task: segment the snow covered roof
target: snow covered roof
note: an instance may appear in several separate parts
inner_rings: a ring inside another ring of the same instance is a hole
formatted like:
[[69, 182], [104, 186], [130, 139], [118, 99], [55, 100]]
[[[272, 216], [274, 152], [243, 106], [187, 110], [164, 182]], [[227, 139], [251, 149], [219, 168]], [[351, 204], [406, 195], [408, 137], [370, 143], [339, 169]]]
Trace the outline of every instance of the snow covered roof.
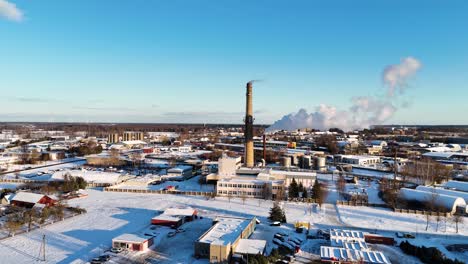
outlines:
[[196, 210], [190, 207], [185, 207], [187, 208], [169, 208], [164, 211], [165, 216], [166, 215], [177, 216], [191, 216], [196, 214], [197, 212]]
[[266, 245], [267, 241], [265, 240], [242, 239], [240, 239], [236, 248], [234, 252], [238, 254], [248, 254], [252, 255], [261, 254], [264, 252]]
[[448, 189], [438, 188], [433, 187], [429, 186], [421, 186], [423, 185], [419, 186], [415, 189], [418, 190], [428, 192], [435, 192], [439, 194], [450, 195], [450, 196], [459, 197], [463, 199], [468, 203], [468, 192], [465, 192]]
[[364, 239], [365, 241], [363, 232], [359, 231], [349, 230], [331, 229], [333, 230], [330, 230], [330, 239], [350, 240], [359, 241], [357, 240], [364, 241]]
[[26, 192], [17, 192], [14, 196], [10, 198], [10, 201], [16, 201], [30, 203], [36, 203], [40, 201], [45, 195], [41, 194]]
[[367, 243], [363, 240], [353, 240], [336, 238], [334, 239], [330, 239], [330, 243], [332, 247], [338, 247], [347, 249], [362, 250], [367, 250], [368, 248]]
[[239, 238], [241, 234], [253, 219], [242, 218], [230, 217], [221, 217], [217, 218], [218, 222], [214, 225], [203, 235], [198, 240], [199, 242], [218, 245], [228, 245], [233, 243]]
[[408, 200], [423, 202], [433, 202], [436, 206], [440, 206], [447, 209], [451, 212], [455, 212], [457, 207], [461, 207], [466, 208], [466, 204], [465, 200], [459, 197], [452, 196], [443, 194], [440, 194], [436, 192], [429, 192], [411, 189], [405, 188], [401, 188], [399, 194], [401, 198]]
[[113, 184], [118, 183], [121, 179], [121, 175], [122, 174], [113, 172], [91, 171], [86, 170], [82, 169], [84, 170], [70, 170], [58, 171], [53, 174], [51, 178], [53, 180], [63, 180], [65, 175], [69, 174], [73, 177], [82, 177], [86, 182], [91, 183], [106, 183]]
[[363, 261], [363, 263], [374, 264], [390, 264], [390, 262], [385, 256], [382, 252], [376, 251], [364, 251], [332, 247], [321, 246], [320, 248], [322, 260], [331, 260], [353, 262]]
[[150, 239], [152, 237], [141, 235], [133, 234], [125, 233], [127, 234], [123, 234], [117, 237], [112, 240], [113, 242], [117, 241], [122, 242], [141, 243], [142, 243]]
[[447, 188], [453, 189], [464, 192], [468, 192], [468, 182], [464, 182], [451, 180], [444, 184], [444, 187]]
[[434, 158], [447, 159], [453, 158], [451, 157], [453, 156], [468, 157], [468, 153], [458, 152], [452, 152], [448, 151], [444, 152], [439, 151], [436, 151], [432, 152], [428, 152], [423, 154], [423, 156]]

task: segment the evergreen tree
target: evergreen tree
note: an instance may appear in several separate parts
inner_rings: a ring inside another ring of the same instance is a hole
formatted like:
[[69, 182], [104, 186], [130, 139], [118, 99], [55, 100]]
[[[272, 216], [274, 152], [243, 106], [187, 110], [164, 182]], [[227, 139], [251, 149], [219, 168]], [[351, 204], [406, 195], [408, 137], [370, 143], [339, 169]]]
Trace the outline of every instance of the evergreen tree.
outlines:
[[302, 190], [303, 194], [302, 197], [304, 198], [308, 198], [308, 188], [307, 187], [303, 187], [303, 192]]
[[275, 202], [270, 210], [270, 213], [269, 220], [273, 221], [278, 221], [284, 223], [286, 222], [286, 217], [284, 212], [281, 208], [277, 202]]
[[299, 198], [299, 193], [303, 193], [304, 189], [302, 182], [299, 182], [298, 187], [298, 196]]
[[288, 194], [289, 198], [297, 198], [298, 196], [299, 190], [298, 185], [294, 177], [288, 188]]

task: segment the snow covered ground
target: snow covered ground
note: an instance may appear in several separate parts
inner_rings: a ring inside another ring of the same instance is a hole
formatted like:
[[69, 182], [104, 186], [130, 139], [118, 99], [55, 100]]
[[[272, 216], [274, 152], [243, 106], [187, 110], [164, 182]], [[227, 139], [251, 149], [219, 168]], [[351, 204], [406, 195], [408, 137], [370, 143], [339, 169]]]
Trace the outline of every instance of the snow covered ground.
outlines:
[[[46, 167], [42, 167], [29, 169], [18, 173], [8, 173], [1, 177], [9, 179], [15, 179], [17, 175], [21, 179], [43, 180], [47, 180], [51, 178], [52, 171], [56, 171], [60, 169], [75, 168], [79, 167], [85, 164], [87, 162], [81, 158], [73, 158], [71, 159], [67, 159], [58, 161], [50, 162], [45, 165], [38, 165], [35, 167], [42, 166], [48, 166]], [[68, 163], [62, 163], [66, 161]], [[17, 166], [23, 166], [22, 164]], [[31, 166], [33, 165], [28, 165]]]
[[126, 189], [133, 189], [154, 190], [161, 190], [168, 186], [178, 186], [176, 190], [187, 191], [191, 191], [210, 192], [214, 191], [214, 184], [205, 184], [201, 185], [198, 181], [200, 176], [196, 176], [192, 178], [184, 181], [167, 181], [160, 183], [162, 184], [143, 186], [138, 186], [126, 185], [125, 182], [116, 186], [113, 186], [113, 188]]
[[0, 191], [6, 189], [14, 190], [21, 186], [23, 184], [7, 183], [0, 183]]
[[[196, 261], [193, 257], [193, 243], [210, 225], [211, 219], [219, 215], [252, 217], [257, 216], [261, 223], [251, 238], [271, 240], [275, 232], [282, 230], [295, 236], [293, 225], [296, 221], [310, 222], [314, 230], [320, 228], [339, 228], [347, 225], [386, 230], [391, 229], [412, 231], [416, 225], [419, 229], [423, 229], [425, 222], [413, 215], [397, 214], [387, 210], [364, 207], [352, 207], [340, 206], [338, 215], [336, 206], [327, 203], [321, 208], [313, 209], [311, 205], [291, 202], [282, 202], [281, 205], [286, 212], [288, 224], [280, 227], [269, 227], [267, 219], [273, 201], [249, 199], [244, 202], [236, 198], [230, 200], [220, 197], [209, 200], [203, 197], [192, 197], [186, 196], [104, 192], [97, 190], [88, 190], [88, 198], [70, 200], [69, 204], [87, 209], [88, 213], [26, 234], [0, 241], [0, 254], [4, 263], [40, 263], [38, 258], [43, 233], [47, 237], [47, 263], [84, 263], [101, 254], [110, 247], [112, 238], [125, 233], [145, 232], [150, 227], [150, 219], [164, 209], [175, 206], [191, 206], [197, 209], [203, 220], [197, 220], [183, 227], [188, 231], [171, 238], [162, 237], [153, 250], [141, 255], [132, 257], [141, 258], [151, 263], [206, 263], [206, 260]], [[430, 245], [457, 242], [447, 225], [447, 232], [437, 235], [427, 234], [414, 242], [424, 243], [426, 236], [434, 237], [430, 239]], [[305, 246], [304, 258], [313, 257], [318, 245]], [[125, 263], [125, 258], [121, 261], [117, 257], [114, 263]], [[466, 235], [466, 226], [462, 226], [463, 231]], [[271, 244], [267, 250], [271, 250]]]

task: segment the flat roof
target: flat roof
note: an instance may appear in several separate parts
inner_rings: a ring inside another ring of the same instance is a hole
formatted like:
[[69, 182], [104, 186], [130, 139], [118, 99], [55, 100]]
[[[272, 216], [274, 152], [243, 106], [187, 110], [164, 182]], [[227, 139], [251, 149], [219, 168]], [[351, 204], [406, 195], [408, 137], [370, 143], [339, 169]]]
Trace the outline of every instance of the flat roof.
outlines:
[[366, 250], [364, 251], [358, 250], [348, 249], [333, 247], [321, 246], [320, 249], [321, 258], [327, 260], [344, 261], [348, 262], [355, 261], [353, 262], [363, 261], [363, 263], [374, 264], [390, 264], [390, 262], [385, 256], [382, 252], [376, 251], [370, 251]]
[[360, 231], [349, 230], [333, 229], [335, 230], [330, 230], [330, 239], [338, 239], [345, 240], [364, 241], [364, 233]]
[[136, 243], [142, 243], [150, 239], [152, 237], [148, 236], [134, 234], [126, 233], [114, 238], [113, 241], [127, 242]]
[[220, 217], [215, 220], [219, 221], [214, 225], [203, 235], [199, 238], [199, 242], [217, 245], [227, 245], [232, 244], [235, 240], [239, 238], [241, 234], [246, 228], [253, 219], [242, 218], [230, 217]]
[[249, 254], [254, 255], [263, 253], [265, 249], [267, 241], [265, 240], [242, 239], [240, 239], [238, 244], [234, 252], [234, 253], [241, 254]]

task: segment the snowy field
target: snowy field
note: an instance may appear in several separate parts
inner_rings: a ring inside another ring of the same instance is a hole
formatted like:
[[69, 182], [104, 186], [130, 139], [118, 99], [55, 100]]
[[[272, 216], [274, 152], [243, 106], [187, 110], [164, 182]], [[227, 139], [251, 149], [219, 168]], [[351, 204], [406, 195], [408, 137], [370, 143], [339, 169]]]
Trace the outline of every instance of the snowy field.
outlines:
[[[392, 229], [411, 232], [415, 224], [420, 230], [425, 226], [425, 222], [413, 215], [397, 214], [387, 210], [364, 207], [354, 207], [340, 206], [338, 215], [336, 206], [327, 203], [320, 209], [312, 210], [311, 205], [289, 202], [281, 203], [286, 212], [288, 224], [281, 227], [269, 227], [267, 217], [273, 202], [249, 198], [244, 205], [241, 199], [230, 199], [218, 197], [212, 201], [202, 197], [191, 197], [185, 196], [102, 192], [98, 190], [88, 190], [89, 197], [80, 199], [70, 200], [69, 204], [87, 209], [88, 213], [26, 234], [0, 241], [0, 254], [4, 263], [45, 263], [38, 260], [42, 236], [46, 234], [47, 244], [47, 263], [84, 263], [101, 254], [110, 247], [112, 238], [125, 233], [144, 233], [150, 226], [150, 219], [164, 209], [175, 206], [193, 206], [204, 219], [194, 221], [182, 227], [188, 231], [171, 238], [164, 236], [157, 241], [155, 249], [143, 254], [123, 255], [113, 259], [111, 263], [128, 263], [128, 258], [144, 260], [150, 263], [206, 263], [206, 259], [197, 261], [193, 257], [193, 242], [210, 227], [211, 219], [219, 215], [252, 217], [257, 216], [261, 223], [251, 238], [271, 240], [275, 232], [281, 229], [295, 236], [293, 225], [297, 220], [311, 223], [313, 229], [339, 228], [345, 226], [353, 226], [366, 227], [384, 234], [393, 234], [394, 231], [378, 231]], [[447, 232], [437, 235], [425, 234], [424, 239], [417, 237], [415, 244], [427, 241], [430, 245], [439, 246], [443, 243], [448, 244], [459, 241], [467, 241], [465, 236], [456, 240], [447, 225]], [[302, 253], [302, 257], [316, 256], [317, 245], [307, 243], [304, 248], [306, 252]], [[391, 246], [387, 249], [397, 260], [402, 252], [397, 248]], [[460, 228], [466, 234], [466, 225]], [[270, 242], [267, 251], [272, 250]], [[445, 249], [444, 253], [451, 254]], [[432, 225], [429, 232], [434, 229]]]
[[[149, 228], [151, 218], [166, 208], [173, 206], [183, 206], [187, 205], [195, 207], [204, 218], [213, 218], [219, 215], [242, 216], [250, 217], [258, 215], [264, 224], [272, 203], [267, 201], [248, 200], [244, 206], [241, 200], [233, 199], [229, 202], [225, 199], [207, 200], [201, 197], [190, 197], [170, 195], [147, 195], [103, 192], [95, 190], [88, 190], [89, 197], [69, 201], [70, 205], [86, 208], [88, 213], [45, 228], [41, 230], [36, 230], [26, 234], [0, 241], [0, 253], [6, 263], [43, 263], [38, 258], [43, 233], [47, 239], [47, 263], [85, 263], [93, 257], [100, 255], [105, 249], [111, 247], [111, 239], [123, 233], [143, 232]], [[171, 256], [166, 263], [191, 263], [193, 251], [193, 241], [207, 229], [210, 225], [204, 225], [192, 232], [185, 232], [191, 235], [189, 244], [179, 249], [176, 241], [156, 249], [156, 255]], [[314, 214], [305, 216], [305, 207], [292, 204], [287, 204], [286, 209], [291, 220], [302, 218], [310, 219], [315, 218]], [[176, 255], [179, 260], [172, 259], [172, 254]], [[149, 254], [151, 259], [154, 254]], [[267, 236], [273, 236], [273, 232]], [[258, 233], [259, 237], [264, 236]]]
[[184, 181], [166, 181], [156, 185], [141, 186], [137, 186], [127, 185], [124, 183], [112, 187], [114, 188], [125, 189], [131, 189], [154, 190], [162, 190], [166, 187], [171, 186], [178, 186], [176, 190], [185, 191], [193, 191], [206, 192], [210, 192], [214, 191], [214, 184], [205, 184], [201, 185], [198, 181], [200, 176], [196, 176], [192, 178]]

